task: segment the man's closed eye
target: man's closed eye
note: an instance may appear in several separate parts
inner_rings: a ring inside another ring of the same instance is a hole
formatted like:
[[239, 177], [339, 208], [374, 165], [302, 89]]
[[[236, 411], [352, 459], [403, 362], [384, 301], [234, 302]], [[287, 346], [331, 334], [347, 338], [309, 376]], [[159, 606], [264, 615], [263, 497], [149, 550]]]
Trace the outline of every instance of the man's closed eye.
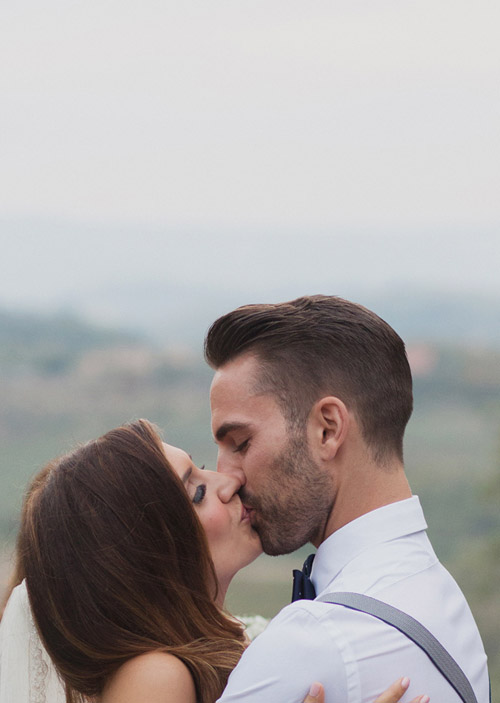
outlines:
[[233, 453], [238, 453], [243, 451], [248, 448], [249, 440], [248, 438], [247, 440], [246, 440], [238, 445], [233, 451], [235, 452]]

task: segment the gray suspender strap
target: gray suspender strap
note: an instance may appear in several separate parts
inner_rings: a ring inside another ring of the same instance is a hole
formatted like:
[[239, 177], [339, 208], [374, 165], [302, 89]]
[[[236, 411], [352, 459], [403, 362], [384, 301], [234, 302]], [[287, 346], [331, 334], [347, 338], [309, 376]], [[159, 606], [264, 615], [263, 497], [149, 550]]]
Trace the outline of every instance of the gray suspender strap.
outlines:
[[477, 699], [469, 681], [457, 663], [435, 637], [419, 622], [407, 614], [381, 601], [362, 594], [345, 592], [339, 592], [323, 595], [315, 600], [341, 605], [351, 609], [366, 613], [375, 617], [392, 626], [405, 635], [424, 651], [429, 658], [458, 694], [464, 703], [477, 703]]

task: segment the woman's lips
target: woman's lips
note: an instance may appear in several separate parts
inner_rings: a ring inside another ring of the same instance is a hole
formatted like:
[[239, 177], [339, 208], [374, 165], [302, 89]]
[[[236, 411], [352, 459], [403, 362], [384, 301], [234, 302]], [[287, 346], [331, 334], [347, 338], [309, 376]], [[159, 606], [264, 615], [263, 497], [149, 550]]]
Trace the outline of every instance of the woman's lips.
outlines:
[[241, 520], [243, 521], [247, 521], [251, 522], [251, 518], [253, 513], [253, 510], [249, 508], [242, 504], [242, 511]]

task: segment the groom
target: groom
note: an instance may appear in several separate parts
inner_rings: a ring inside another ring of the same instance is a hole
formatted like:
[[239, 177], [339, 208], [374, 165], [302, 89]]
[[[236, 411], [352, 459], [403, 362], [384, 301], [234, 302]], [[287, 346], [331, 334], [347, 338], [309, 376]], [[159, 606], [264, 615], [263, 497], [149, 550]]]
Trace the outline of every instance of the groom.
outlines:
[[[206, 358], [215, 371], [211, 392], [212, 429], [219, 448], [218, 471], [235, 474], [244, 484], [240, 494], [268, 555], [288, 554], [309, 541], [318, 548], [310, 576], [317, 595], [339, 591], [351, 591], [375, 597], [413, 616], [435, 635], [463, 669], [480, 703], [488, 703], [487, 659], [474, 621], [462, 592], [435, 556], [426, 534], [426, 523], [417, 497], [412, 495], [403, 467], [403, 434], [412, 410], [412, 380], [403, 342], [391, 327], [371, 311], [338, 297], [313, 296], [275, 305], [247, 305], [220, 318], [210, 327], [205, 344]], [[328, 603], [300, 599], [283, 609], [247, 651], [232, 675], [221, 700], [225, 703], [287, 703], [301, 699], [313, 680], [324, 683], [327, 703], [362, 703], [372, 701], [395, 678], [410, 676], [409, 698], [426, 691], [435, 703], [455, 703], [460, 698], [422, 651], [402, 633], [371, 616]]]

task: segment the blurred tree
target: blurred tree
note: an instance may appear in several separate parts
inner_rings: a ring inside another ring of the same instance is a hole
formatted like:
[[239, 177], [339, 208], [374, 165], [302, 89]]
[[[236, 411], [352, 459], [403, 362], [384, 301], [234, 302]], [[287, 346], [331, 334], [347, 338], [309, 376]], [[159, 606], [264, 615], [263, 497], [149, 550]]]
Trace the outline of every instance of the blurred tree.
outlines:
[[[492, 701], [498, 703], [500, 687], [500, 533], [493, 533], [479, 542], [475, 541], [466, 545], [460, 556], [454, 564], [452, 569], [468, 599], [480, 630], [488, 658], [492, 690]], [[500, 440], [499, 442], [495, 473], [492, 479], [488, 481], [484, 489], [484, 512], [498, 515], [500, 501]]]

